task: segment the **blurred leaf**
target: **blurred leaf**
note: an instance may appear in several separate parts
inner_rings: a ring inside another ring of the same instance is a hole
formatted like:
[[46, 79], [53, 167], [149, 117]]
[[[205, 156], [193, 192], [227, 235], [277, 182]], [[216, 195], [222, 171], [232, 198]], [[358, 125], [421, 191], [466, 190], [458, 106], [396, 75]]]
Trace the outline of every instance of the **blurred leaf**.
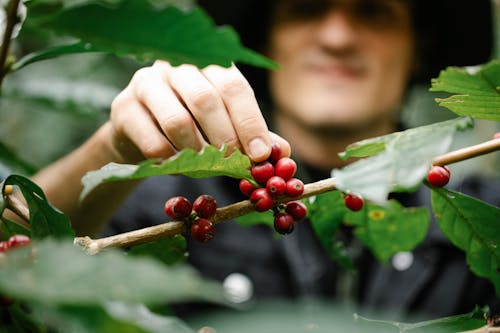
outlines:
[[12, 172], [17, 172], [27, 174], [33, 174], [36, 169], [28, 163], [20, 158], [17, 154], [6, 146], [0, 141], [0, 164], [6, 167]]
[[355, 235], [359, 239], [371, 250], [377, 259], [383, 262], [387, 261], [390, 257], [399, 252], [406, 251], [411, 251], [419, 244], [423, 241], [427, 233], [430, 222], [430, 215], [427, 207], [415, 208], [405, 208], [398, 202], [394, 200], [390, 200], [386, 206], [379, 206], [368, 203], [360, 212], [348, 212], [345, 217], [346, 223], [355, 226]]
[[500, 60], [496, 59], [487, 64], [475, 69], [465, 68], [449, 67], [445, 70], [441, 72], [438, 78], [432, 80], [432, 84], [431, 91], [442, 91], [454, 94], [458, 94], [444, 99], [440, 98], [436, 99], [439, 104], [447, 108], [461, 116], [468, 116], [481, 119], [500, 121], [500, 81]]
[[391, 326], [398, 329], [400, 333], [411, 331], [416, 333], [420, 332], [424, 333], [442, 333], [451, 332], [455, 333], [475, 329], [486, 325], [486, 321], [485, 316], [489, 311], [487, 307], [483, 308], [480, 308], [476, 306], [474, 310], [469, 313], [441, 318], [432, 320], [415, 323], [406, 323], [371, 319], [363, 317], [357, 314], [354, 315], [356, 321], [365, 322], [371, 324], [379, 324], [391, 327]]
[[28, 236], [32, 235], [31, 234], [30, 230], [26, 229], [18, 224], [15, 223], [9, 220], [4, 217], [0, 217], [0, 234], [2, 235], [3, 239], [7, 239], [12, 236], [14, 235], [21, 234]]
[[141, 304], [127, 304], [120, 302], [107, 302], [105, 305], [106, 310], [113, 318], [133, 323], [147, 332], [156, 333], [196, 333], [177, 317], [169, 316], [161, 316], [150, 311], [148, 308]]
[[320, 242], [331, 258], [337, 262], [346, 269], [353, 270], [354, 264], [346, 252], [342, 242], [336, 239], [336, 235], [343, 221], [343, 217], [348, 211], [345, 206], [342, 193], [338, 191], [331, 191], [305, 200], [308, 210], [307, 216], [312, 226], [314, 231]]
[[64, 34], [81, 39], [84, 44], [90, 43], [93, 50], [104, 52], [110, 52], [122, 56], [132, 56], [142, 62], [163, 59], [170, 61], [174, 65], [190, 63], [201, 68], [211, 64], [216, 64], [228, 67], [234, 62], [239, 61], [252, 65], [273, 68], [277, 67], [273, 62], [253, 51], [243, 47], [236, 32], [230, 27], [216, 27], [210, 17], [199, 8], [183, 11], [173, 6], [162, 8], [158, 8], [145, 1], [124, 1], [116, 6], [102, 6], [98, 4], [84, 4], [60, 11], [57, 15], [49, 16], [40, 21], [40, 26], [51, 30], [60, 34]]
[[191, 149], [184, 149], [178, 154], [158, 164], [153, 160], [148, 160], [137, 165], [110, 163], [98, 170], [89, 172], [81, 179], [84, 187], [80, 197], [82, 199], [99, 184], [106, 182], [137, 179], [170, 174], [182, 174], [189, 177], [196, 178], [205, 178], [224, 175], [238, 179], [246, 178], [251, 180], [250, 167], [250, 161], [248, 157], [236, 149], [231, 155], [226, 156], [227, 146], [220, 149], [207, 145], [201, 152], [197, 152]]
[[198, 300], [217, 302], [223, 302], [222, 288], [219, 284], [204, 280], [190, 267], [179, 265], [168, 267], [151, 258], [127, 256], [122, 252], [111, 250], [92, 256], [86, 255], [83, 250], [68, 242], [58, 242], [51, 239], [34, 243], [33, 248], [29, 247], [11, 250], [3, 263], [0, 272], [0, 289], [17, 299], [40, 304], [81, 306], [98, 305], [105, 301], [114, 300], [152, 304], [160, 304], [183, 301]]
[[[1, 328], [4, 329], [2, 332], [16, 333], [30, 332], [28, 333], [46, 333], [47, 331], [46, 327], [29, 313], [27, 311], [26, 307], [17, 302], [6, 308], [9, 317], [6, 321], [4, 316], [2, 316], [3, 321]], [[0, 314], [2, 314], [2, 310], [0, 310]]]
[[498, 229], [500, 218], [500, 209], [472, 197], [453, 191], [442, 188], [432, 188], [432, 206], [439, 226], [443, 232], [450, 240], [454, 245], [465, 251], [467, 262], [472, 272], [479, 276], [489, 279], [495, 286], [497, 295], [500, 295], [500, 235]]
[[40, 187], [27, 178], [19, 175], [11, 175], [5, 179], [5, 184], [17, 185], [20, 189], [27, 202], [30, 214], [31, 237], [35, 239], [39, 239], [51, 236], [57, 238], [74, 238], [74, 231], [72, 230], [69, 218], [60, 211], [51, 205]]
[[186, 257], [186, 239], [180, 235], [169, 237], [160, 240], [139, 245], [132, 247], [128, 253], [129, 255], [142, 256], [151, 256], [157, 259], [167, 265], [173, 265], [185, 261]]
[[[382, 204], [386, 204], [388, 194], [393, 191], [414, 190], [426, 176], [433, 158], [448, 151], [456, 131], [472, 127], [472, 122], [470, 118], [458, 118], [393, 134], [388, 137], [370, 140], [367, 145], [373, 145], [374, 140], [385, 142], [385, 150], [378, 154], [355, 162], [342, 169], [333, 170], [332, 174], [336, 181], [336, 187], [340, 190], [360, 194], [366, 199]], [[356, 150], [366, 145], [362, 143]], [[378, 146], [380, 142], [374, 144]]]

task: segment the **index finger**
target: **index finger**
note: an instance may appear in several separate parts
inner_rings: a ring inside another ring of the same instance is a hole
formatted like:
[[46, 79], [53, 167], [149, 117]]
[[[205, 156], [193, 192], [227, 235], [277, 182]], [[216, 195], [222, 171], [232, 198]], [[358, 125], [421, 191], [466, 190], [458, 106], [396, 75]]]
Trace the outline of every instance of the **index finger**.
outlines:
[[238, 69], [234, 65], [229, 68], [223, 68], [212, 64], [201, 71], [213, 85], [219, 93], [225, 105], [232, 122], [237, 135], [245, 153], [255, 162], [263, 161], [268, 157], [271, 151], [271, 141], [269, 131], [266, 123], [263, 117], [251, 86]]

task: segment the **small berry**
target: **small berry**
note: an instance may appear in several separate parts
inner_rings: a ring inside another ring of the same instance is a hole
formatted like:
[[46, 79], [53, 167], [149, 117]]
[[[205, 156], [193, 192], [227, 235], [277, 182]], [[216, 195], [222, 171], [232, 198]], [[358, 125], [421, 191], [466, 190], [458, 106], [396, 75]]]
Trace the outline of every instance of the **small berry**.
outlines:
[[259, 212], [263, 212], [273, 208], [274, 202], [272, 197], [266, 188], [258, 188], [251, 194], [250, 199], [253, 204], [254, 204], [255, 210]]
[[442, 187], [446, 185], [449, 181], [450, 177], [450, 172], [448, 168], [444, 166], [433, 166], [429, 171], [427, 177], [427, 179], [430, 185], [436, 187]]
[[259, 183], [261, 184], [265, 184], [269, 178], [271, 178], [274, 174], [274, 166], [269, 162], [266, 161], [253, 165], [251, 169], [251, 174], [254, 179]]
[[355, 194], [350, 193], [346, 195], [344, 199], [345, 205], [347, 208], [353, 211], [358, 211], [362, 209], [364, 205], [364, 200], [362, 196]]
[[11, 185], [5, 185], [3, 190], [4, 194], [5, 195], [9, 195], [13, 193], [13, 186]]
[[173, 197], [166, 201], [164, 208], [166, 214], [173, 219], [183, 219], [187, 218], [191, 214], [192, 208], [190, 201], [186, 198], [182, 196]]
[[279, 176], [285, 180], [286, 181], [290, 179], [294, 176], [297, 169], [297, 167], [296, 162], [292, 159], [288, 157], [283, 157], [276, 162], [275, 169], [275, 175]]
[[216, 202], [215, 198], [210, 195], [206, 194], [202, 195], [201, 195], [194, 201], [193, 206], [194, 211], [196, 212], [199, 217], [206, 218], [206, 219], [210, 218], [215, 215], [217, 206], [217, 202]]
[[304, 186], [303, 182], [299, 179], [295, 178], [290, 178], [286, 183], [286, 187], [285, 194], [290, 197], [296, 197], [300, 196], [303, 192], [304, 190]]
[[203, 218], [198, 218], [191, 224], [191, 234], [194, 239], [200, 242], [204, 243], [210, 241], [215, 235], [215, 229], [214, 225], [210, 220]]
[[271, 145], [272, 148], [271, 153], [268, 159], [268, 161], [272, 164], [274, 164], [280, 159], [281, 155], [281, 149], [278, 143], [274, 142]]
[[246, 179], [241, 179], [239, 183], [239, 188], [241, 192], [242, 193], [247, 196], [249, 197], [256, 188], [251, 182]]
[[9, 246], [10, 248], [14, 248], [24, 246], [31, 244], [31, 240], [28, 236], [19, 234], [17, 235], [11, 236], [8, 241]]
[[272, 196], [279, 196], [284, 194], [286, 189], [286, 183], [284, 179], [278, 176], [274, 176], [270, 178], [269, 179], [266, 184], [266, 188], [271, 195]]
[[291, 201], [287, 203], [286, 204], [285, 211], [291, 215], [293, 217], [295, 221], [299, 221], [303, 219], [304, 219], [307, 214], [307, 208], [305, 204], [300, 201]]
[[292, 215], [288, 213], [280, 213], [275, 216], [274, 221], [274, 228], [278, 233], [283, 234], [288, 234], [292, 232], [294, 228], [294, 219]]

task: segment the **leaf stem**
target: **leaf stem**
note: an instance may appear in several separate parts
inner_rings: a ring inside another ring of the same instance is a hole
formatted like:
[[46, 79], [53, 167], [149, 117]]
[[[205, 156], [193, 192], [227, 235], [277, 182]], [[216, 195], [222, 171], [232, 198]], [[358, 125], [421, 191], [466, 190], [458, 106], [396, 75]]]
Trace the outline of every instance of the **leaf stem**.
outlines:
[[2, 41], [0, 48], [0, 91], [4, 79], [9, 70], [10, 69], [6, 66], [11, 40], [15, 25], [19, 22], [18, 11], [19, 4], [21, 0], [10, 0], [6, 8], [6, 25]]

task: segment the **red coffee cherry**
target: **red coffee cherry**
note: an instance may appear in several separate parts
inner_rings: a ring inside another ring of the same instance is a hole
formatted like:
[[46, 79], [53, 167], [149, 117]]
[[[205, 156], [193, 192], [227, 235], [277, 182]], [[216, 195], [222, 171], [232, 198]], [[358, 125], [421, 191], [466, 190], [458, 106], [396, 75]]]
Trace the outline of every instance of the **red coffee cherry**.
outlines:
[[206, 243], [212, 239], [215, 235], [215, 229], [214, 225], [210, 220], [203, 218], [196, 218], [194, 222], [192, 223], [191, 228], [191, 234], [194, 239], [200, 242]]
[[442, 187], [446, 185], [449, 181], [450, 177], [450, 173], [449, 169], [445, 166], [433, 166], [429, 171], [427, 177], [427, 179], [430, 185], [436, 187]]
[[265, 184], [269, 178], [271, 178], [274, 174], [274, 167], [270, 162], [266, 161], [253, 165], [251, 168], [251, 174], [252, 176], [257, 182], [261, 184]]
[[362, 196], [355, 194], [350, 193], [346, 195], [344, 199], [345, 205], [347, 208], [353, 211], [358, 211], [362, 209], [364, 205], [364, 200]]
[[294, 219], [295, 221], [299, 221], [305, 218], [307, 214], [307, 208], [305, 204], [303, 202], [299, 201], [289, 201], [291, 202], [287, 202], [285, 208], [285, 212], [289, 213]]
[[281, 149], [278, 143], [274, 142], [270, 144], [272, 148], [271, 153], [268, 159], [268, 161], [272, 164], [274, 164], [280, 159], [281, 155]]
[[215, 198], [210, 195], [206, 194], [202, 195], [201, 195], [194, 201], [193, 206], [194, 211], [196, 212], [199, 217], [208, 219], [215, 215], [217, 204]]
[[275, 175], [280, 177], [284, 179], [286, 181], [290, 179], [294, 176], [297, 169], [297, 167], [296, 162], [292, 159], [288, 157], [283, 157], [276, 162], [275, 169]]
[[241, 192], [242, 193], [247, 196], [249, 197], [256, 188], [251, 182], [246, 179], [241, 179], [239, 183], [239, 188]]
[[164, 209], [165, 213], [172, 219], [184, 219], [188, 217], [191, 213], [192, 209], [192, 205], [188, 199], [182, 196], [177, 196], [171, 198], [165, 202]]
[[31, 240], [28, 236], [20, 234], [16, 235], [14, 235], [9, 238], [8, 242], [9, 246], [11, 249], [14, 248], [24, 246], [31, 244]]
[[266, 184], [266, 188], [272, 197], [283, 195], [285, 193], [286, 187], [286, 183], [284, 179], [278, 176], [274, 176], [270, 178], [269, 179]]
[[288, 213], [280, 213], [275, 216], [274, 221], [274, 228], [278, 233], [283, 234], [288, 234], [292, 232], [294, 228], [294, 219], [292, 215]]
[[303, 192], [304, 190], [304, 186], [303, 182], [299, 179], [295, 178], [290, 178], [286, 183], [286, 187], [285, 194], [290, 197], [296, 197], [300, 196]]
[[274, 202], [272, 197], [266, 188], [258, 188], [251, 194], [250, 199], [253, 204], [254, 204], [255, 210], [259, 212], [263, 212], [273, 208]]

